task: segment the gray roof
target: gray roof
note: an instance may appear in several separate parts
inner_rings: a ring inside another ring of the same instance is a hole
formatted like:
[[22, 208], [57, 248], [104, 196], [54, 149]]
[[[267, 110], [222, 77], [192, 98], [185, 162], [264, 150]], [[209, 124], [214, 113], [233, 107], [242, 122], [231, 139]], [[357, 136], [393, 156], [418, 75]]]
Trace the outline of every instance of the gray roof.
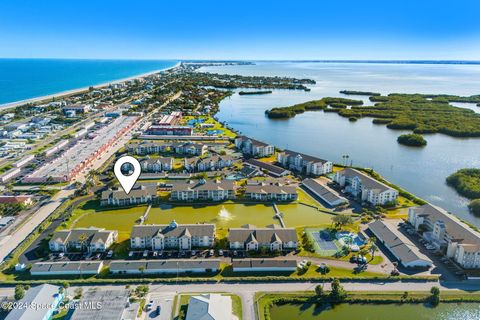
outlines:
[[139, 198], [143, 196], [144, 197], [149, 195], [153, 197], [156, 197], [157, 195], [155, 186], [143, 186], [142, 184], [142, 186], [132, 189], [129, 194], [126, 194], [123, 189], [115, 190], [116, 191], [112, 190], [103, 191], [101, 196], [102, 200], [107, 200], [108, 198], [112, 198], [120, 200], [123, 199]]
[[101, 304], [101, 308], [76, 308], [70, 320], [117, 320], [122, 319], [122, 315], [127, 305], [129, 294], [128, 290], [123, 289], [113, 290], [91, 289], [84, 293], [80, 303], [83, 305], [89, 305], [96, 306], [97, 303]]
[[264, 162], [254, 159], [249, 159], [245, 161], [245, 163], [258, 168], [264, 169], [273, 173], [279, 175], [286, 173], [289, 173], [289, 171], [279, 166], [269, 163]]
[[237, 139], [241, 139], [243, 143], [244, 142], [248, 140], [250, 140], [252, 144], [252, 145], [256, 146], [261, 147], [271, 146], [272, 145], [255, 139], [244, 136], [237, 136], [236, 140]]
[[228, 296], [217, 294], [204, 294], [190, 297], [187, 311], [186, 320], [228, 320], [232, 319], [232, 300], [230, 296]]
[[173, 158], [169, 157], [159, 157], [157, 158], [148, 158], [141, 161], [142, 166], [143, 165], [145, 164], [150, 165], [159, 163], [162, 164], [171, 164], [173, 160]]
[[393, 226], [380, 220], [378, 220], [369, 224], [369, 228], [375, 235], [378, 239], [382, 241], [395, 256], [403, 263], [407, 263], [419, 260], [423, 260], [432, 263], [432, 261], [425, 255], [405, 236], [400, 232]]
[[[43, 284], [38, 286], [33, 287], [28, 290], [23, 298], [18, 302], [20, 306], [27, 306], [32, 304], [41, 305], [51, 305], [54, 301], [59, 292], [60, 287], [47, 284]], [[44, 308], [35, 308], [25, 307], [23, 308], [14, 308], [7, 316], [4, 320], [43, 320], [49, 310], [50, 309]]]
[[53, 241], [60, 242], [64, 244], [67, 242], [79, 242], [80, 236], [84, 237], [85, 235], [87, 243], [95, 242], [99, 241], [106, 242], [108, 238], [112, 232], [116, 232], [118, 231], [106, 230], [102, 228], [88, 227], [90, 228], [78, 228], [70, 230], [62, 230], [55, 232], [51, 239]]
[[330, 203], [341, 201], [347, 202], [347, 200], [343, 197], [342, 197], [326, 186], [321, 184], [317, 181], [309, 178], [302, 181], [302, 184], [305, 186], [324, 200]]
[[245, 189], [245, 193], [251, 193], [272, 194], [296, 194], [296, 187], [292, 186], [283, 186], [275, 184], [267, 184], [265, 185], [247, 185]]
[[219, 182], [208, 180], [204, 183], [200, 183], [200, 181], [194, 182], [189, 181], [184, 183], [174, 184], [171, 192], [180, 191], [188, 191], [195, 190], [202, 191], [209, 190], [213, 191], [218, 190], [234, 190], [235, 185], [233, 181], [223, 180]]
[[253, 237], [260, 243], [270, 243], [274, 242], [275, 238], [279, 238], [283, 242], [288, 242], [292, 241], [297, 242], [297, 234], [295, 228], [276, 228], [272, 227], [260, 228], [254, 228], [250, 225], [246, 228], [230, 228], [229, 231], [228, 238], [229, 242], [237, 242], [246, 243], [248, 239]]
[[171, 259], [167, 260], [145, 260], [139, 261], [117, 260], [111, 262], [110, 267], [110, 272], [115, 272], [127, 270], [136, 271], [142, 268], [147, 272], [150, 270], [165, 270], [180, 269], [178, 270], [187, 269], [210, 269], [215, 270], [220, 268], [220, 260], [216, 259]]
[[434, 223], [440, 221], [444, 223], [447, 232], [450, 237], [454, 239], [455, 242], [459, 242], [463, 245], [470, 245], [469, 249], [475, 251], [480, 250], [480, 234], [461, 221], [453, 215], [449, 213], [443, 209], [430, 204], [426, 204], [418, 207], [411, 208], [416, 214], [428, 216], [428, 218]]
[[145, 237], [149, 238], [160, 234], [167, 237], [179, 237], [184, 234], [187, 229], [191, 236], [196, 237], [196, 236], [201, 237], [206, 236], [213, 237], [215, 232], [215, 224], [184, 224], [182, 225], [176, 225], [176, 227], [172, 227], [172, 225], [136, 225], [132, 227], [130, 238], [142, 237], [141, 238]]
[[287, 155], [293, 157], [301, 156], [304, 160], [311, 162], [318, 163], [323, 163], [321, 164], [328, 162], [328, 160], [326, 160], [312, 156], [297, 152], [290, 150], [287, 149], [287, 150], [282, 151]]
[[296, 259], [264, 259], [261, 258], [257, 259], [243, 259], [233, 260], [232, 263], [233, 268], [281, 268], [296, 268], [297, 264]]
[[66, 271], [64, 272], [78, 271], [79, 273], [84, 272], [97, 272], [103, 265], [103, 261], [63, 261], [61, 262], [38, 262], [33, 264], [30, 270], [31, 273], [40, 272], [59, 272]]
[[379, 181], [360, 171], [355, 169], [350, 168], [346, 168], [343, 170], [339, 171], [340, 174], [348, 178], [352, 178], [357, 177], [360, 179], [363, 186], [368, 189], [375, 190], [382, 192], [389, 190], [395, 190], [395, 189]]

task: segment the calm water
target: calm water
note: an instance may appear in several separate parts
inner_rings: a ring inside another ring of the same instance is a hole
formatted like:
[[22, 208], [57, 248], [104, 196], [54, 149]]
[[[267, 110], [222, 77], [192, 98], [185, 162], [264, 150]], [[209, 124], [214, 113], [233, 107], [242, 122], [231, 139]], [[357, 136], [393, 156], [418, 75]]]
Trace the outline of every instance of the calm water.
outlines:
[[64, 91], [95, 85], [167, 68], [174, 66], [178, 61], [161, 61], [101, 60], [79, 60], [47, 59], [0, 59], [0, 104], [8, 103], [36, 97], [58, 93]]
[[[467, 208], [468, 200], [457, 195], [455, 191], [445, 184], [445, 178], [455, 170], [466, 167], [480, 167], [480, 138], [460, 139], [439, 134], [427, 135], [428, 145], [424, 148], [418, 149], [399, 145], [396, 141], [397, 137], [406, 131], [391, 130], [382, 125], [374, 125], [371, 118], [365, 118], [353, 123], [335, 114], [319, 112], [308, 112], [288, 120], [272, 120], [265, 117], [264, 111], [272, 107], [285, 106], [327, 96], [341, 96], [338, 92], [344, 89], [355, 90], [374, 91], [386, 94], [394, 92], [411, 93], [443, 93], [469, 95], [480, 93], [480, 65], [431, 65], [320, 63], [260, 63], [256, 65], [214, 67], [202, 68], [201, 71], [235, 74], [252, 75], [307, 77], [317, 81], [311, 92], [276, 90], [271, 95], [233, 95], [222, 102], [218, 117], [243, 133], [274, 144], [283, 148], [289, 148], [342, 163], [342, 155], [348, 154], [354, 165], [372, 167], [390, 180], [417, 195], [456, 214], [461, 218], [480, 226], [480, 217], [471, 216]], [[457, 104], [476, 111], [480, 113], [480, 108], [470, 104]], [[367, 97], [354, 97], [363, 99], [369, 104]]]
[[382, 320], [386, 319], [391, 320], [402, 320], [406, 319], [425, 320], [475, 320], [480, 319], [480, 305], [472, 303], [465, 303], [461, 304], [441, 304], [435, 308], [426, 307], [420, 304], [389, 305], [345, 304], [336, 306], [332, 309], [328, 308], [327, 309], [310, 305], [292, 305], [274, 306], [271, 310], [271, 320], [287, 320], [296, 319], [309, 320], [313, 319], [318, 320], [324, 319], [339, 320]]

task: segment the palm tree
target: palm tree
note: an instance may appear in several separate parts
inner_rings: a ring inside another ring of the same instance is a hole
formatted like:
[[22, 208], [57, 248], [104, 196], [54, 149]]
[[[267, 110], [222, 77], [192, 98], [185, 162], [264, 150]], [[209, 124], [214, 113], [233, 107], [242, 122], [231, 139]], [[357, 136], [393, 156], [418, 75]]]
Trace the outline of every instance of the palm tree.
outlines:
[[375, 255], [375, 252], [378, 251], [378, 248], [376, 244], [374, 243], [373, 242], [370, 246], [370, 250], [372, 258], [373, 259]]
[[81, 251], [83, 251], [86, 246], [87, 240], [88, 240], [88, 236], [85, 234], [80, 234], [78, 239], [78, 243], [79, 242], [81, 247]]

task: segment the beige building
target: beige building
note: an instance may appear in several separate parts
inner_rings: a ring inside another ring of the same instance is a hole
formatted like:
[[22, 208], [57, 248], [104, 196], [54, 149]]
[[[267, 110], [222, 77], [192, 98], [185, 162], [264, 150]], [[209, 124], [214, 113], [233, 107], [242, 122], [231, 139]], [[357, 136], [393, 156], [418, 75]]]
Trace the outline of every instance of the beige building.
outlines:
[[449, 258], [453, 260], [465, 269], [480, 269], [480, 234], [461, 221], [456, 217], [443, 209], [429, 204], [421, 206], [409, 208], [408, 217], [408, 222], [418, 231], [422, 231], [423, 238], [442, 252]]
[[70, 230], [63, 230], [55, 232], [49, 242], [49, 250], [56, 252], [67, 252], [76, 251], [81, 252], [85, 251], [90, 252], [104, 252], [118, 239], [118, 231], [114, 230], [106, 230], [102, 228], [97, 228], [92, 227], [88, 228], [78, 228]]
[[262, 248], [265, 248], [270, 251], [283, 250], [294, 250], [297, 248], [298, 242], [296, 231], [294, 228], [282, 228], [277, 225], [273, 225], [263, 228], [258, 228], [252, 225], [246, 225], [241, 228], [230, 228], [229, 231], [228, 238], [230, 249], [237, 249], [251, 251], [256, 251]]

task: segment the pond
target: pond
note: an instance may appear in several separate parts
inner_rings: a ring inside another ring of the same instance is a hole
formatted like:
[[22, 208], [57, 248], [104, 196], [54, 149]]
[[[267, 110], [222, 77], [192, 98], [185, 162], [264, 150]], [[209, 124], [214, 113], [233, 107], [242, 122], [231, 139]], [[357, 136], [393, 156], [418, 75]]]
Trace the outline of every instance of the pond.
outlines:
[[319, 320], [323, 319], [334, 320], [382, 320], [386, 319], [391, 320], [402, 320], [406, 319], [425, 320], [476, 320], [480, 319], [480, 305], [475, 303], [465, 303], [459, 304], [455, 303], [444, 303], [434, 308], [425, 306], [421, 304], [384, 304], [380, 305], [368, 304], [342, 304], [332, 308], [328, 306], [316, 307], [310, 304], [302, 305], [294, 305], [292, 304], [272, 307], [271, 312], [271, 320], [290, 320], [294, 319], [311, 320]]

